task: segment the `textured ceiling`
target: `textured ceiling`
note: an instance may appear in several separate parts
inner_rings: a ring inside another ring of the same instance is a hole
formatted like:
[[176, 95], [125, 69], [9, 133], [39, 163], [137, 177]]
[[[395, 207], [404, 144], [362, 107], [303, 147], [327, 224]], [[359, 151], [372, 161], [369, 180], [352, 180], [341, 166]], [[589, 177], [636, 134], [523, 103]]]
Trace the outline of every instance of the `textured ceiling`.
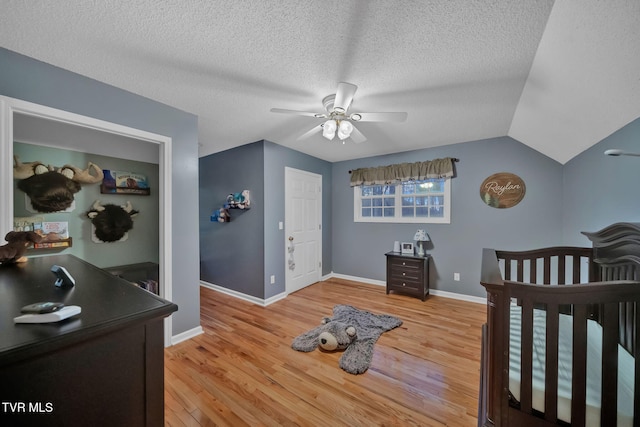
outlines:
[[[448, 0], [412, 1], [398, 0], [250, 1], [230, 0], [42, 1], [3, 0], [0, 21], [0, 46], [199, 115], [200, 156], [264, 139], [328, 160], [337, 161], [508, 135], [562, 163], [564, 163], [640, 115], [640, 0], [537, 0]], [[409, 119], [403, 123], [357, 123], [357, 128], [369, 139], [361, 144], [326, 141], [320, 134], [299, 142], [297, 137], [320, 123], [319, 119], [270, 113], [270, 107], [322, 112], [321, 99], [335, 91], [339, 81], [354, 83], [359, 87], [349, 112], [406, 111]]]

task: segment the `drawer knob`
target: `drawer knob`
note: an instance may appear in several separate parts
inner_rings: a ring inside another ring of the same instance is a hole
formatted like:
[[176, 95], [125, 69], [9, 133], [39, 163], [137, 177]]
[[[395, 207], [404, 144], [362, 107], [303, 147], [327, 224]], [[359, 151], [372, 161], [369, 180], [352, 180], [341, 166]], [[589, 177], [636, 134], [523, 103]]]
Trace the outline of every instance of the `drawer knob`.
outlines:
[[407, 273], [403, 272], [402, 275], [405, 276], [406, 274]]
[[403, 282], [402, 286], [406, 286], [405, 282], [404, 284]]
[[406, 265], [404, 261], [402, 264], [403, 266]]

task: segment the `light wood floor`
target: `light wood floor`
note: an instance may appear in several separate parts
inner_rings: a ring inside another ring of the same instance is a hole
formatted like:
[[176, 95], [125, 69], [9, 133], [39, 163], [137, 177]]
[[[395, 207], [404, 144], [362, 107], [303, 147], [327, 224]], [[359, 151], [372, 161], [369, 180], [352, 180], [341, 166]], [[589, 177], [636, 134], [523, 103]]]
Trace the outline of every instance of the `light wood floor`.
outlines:
[[[431, 426], [473, 426], [477, 424], [477, 401], [479, 385], [481, 325], [486, 319], [486, 305], [432, 296], [423, 302], [416, 298], [394, 294], [386, 295], [384, 287], [334, 279], [312, 285], [266, 307], [262, 307], [201, 287], [201, 322], [205, 333], [165, 350], [165, 423], [170, 426]], [[372, 363], [368, 371], [360, 375], [347, 374], [337, 366], [340, 353], [324, 353], [318, 350], [308, 353], [294, 351], [290, 346], [292, 338], [320, 324], [322, 317], [331, 315], [334, 304], [349, 304], [360, 309], [397, 316], [403, 320], [403, 325], [382, 335], [376, 344]]]

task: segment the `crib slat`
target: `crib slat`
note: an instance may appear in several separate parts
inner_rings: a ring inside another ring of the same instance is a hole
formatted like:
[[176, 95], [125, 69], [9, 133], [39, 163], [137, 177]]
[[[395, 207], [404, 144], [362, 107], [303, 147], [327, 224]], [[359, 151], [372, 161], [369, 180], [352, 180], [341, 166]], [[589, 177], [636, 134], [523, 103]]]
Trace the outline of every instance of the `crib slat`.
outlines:
[[572, 274], [572, 279], [571, 283], [573, 284], [577, 284], [582, 282], [581, 277], [581, 264], [580, 266], [581, 256], [579, 255], [574, 255], [572, 258], [572, 265], [573, 269]]
[[558, 263], [557, 284], [561, 285], [565, 284], [566, 276], [565, 265], [566, 267], [566, 259], [564, 255], [560, 255], [559, 257], [558, 255]]
[[523, 273], [523, 261], [522, 259], [518, 259], [517, 262], [517, 281], [519, 282], [523, 282], [524, 278]]
[[554, 423], [557, 421], [558, 359], [558, 340], [559, 306], [556, 304], [547, 304], [546, 333], [546, 340], [545, 385], [545, 404], [544, 409], [545, 419]]
[[627, 303], [631, 306], [632, 313], [631, 317], [625, 327], [632, 330], [630, 332], [630, 351], [635, 352], [637, 345], [637, 339], [636, 334], [637, 328], [635, 327], [635, 323], [638, 317], [638, 302], [631, 303]]
[[605, 276], [606, 276], [604, 280], [609, 281], [614, 280], [613, 277], [615, 277], [615, 273], [614, 268], [607, 268]]
[[544, 284], [550, 284], [551, 280], [551, 260], [550, 256], [546, 256], [543, 258], [544, 274]]
[[529, 283], [537, 283], [537, 258], [532, 258], [530, 261], [530, 278]]
[[[635, 374], [634, 383], [634, 426], [640, 425], [640, 375], [637, 374], [640, 372], [640, 346], [638, 346], [638, 332], [640, 329], [640, 317], [636, 311], [632, 324], [633, 330], [633, 334], [634, 342], [632, 354], [634, 358], [634, 369]], [[637, 305], [638, 301], [634, 304]]]
[[601, 425], [611, 425], [612, 421], [617, 419], [617, 375], [608, 373], [618, 373], [618, 339], [619, 303], [608, 303], [603, 305], [603, 325], [602, 360], [602, 390], [601, 394], [602, 398], [601, 409]]
[[573, 329], [572, 370], [572, 389], [571, 412], [571, 421], [572, 425], [579, 426], [585, 425], [586, 419], [586, 385], [587, 369], [586, 365], [587, 341], [587, 326], [586, 322], [587, 314], [587, 307], [584, 305], [574, 305]]
[[521, 383], [520, 398], [521, 410], [527, 413], [532, 413], [532, 363], [533, 341], [533, 304], [531, 299], [525, 300], [522, 308], [521, 339]]
[[507, 257], [505, 257], [504, 260], [504, 271], [505, 269], [504, 276], [505, 280], [512, 280], [511, 277], [511, 258]]
[[620, 320], [619, 336], [619, 343], [630, 352], [632, 352], [634, 347], [634, 341], [632, 325], [635, 317], [635, 303], [631, 302], [620, 303], [619, 322]]

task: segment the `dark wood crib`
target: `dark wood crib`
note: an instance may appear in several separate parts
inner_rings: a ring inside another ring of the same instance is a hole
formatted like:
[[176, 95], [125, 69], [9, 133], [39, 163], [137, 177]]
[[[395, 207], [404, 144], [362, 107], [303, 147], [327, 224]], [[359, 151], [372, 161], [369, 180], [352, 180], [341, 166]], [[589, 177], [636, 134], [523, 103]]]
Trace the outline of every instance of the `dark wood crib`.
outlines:
[[478, 418], [478, 426], [542, 426], [549, 425], [594, 426], [640, 426], [640, 391], [640, 372], [640, 359], [637, 332], [640, 328], [637, 307], [640, 300], [640, 223], [617, 223], [594, 233], [583, 232], [592, 242], [592, 248], [556, 247], [520, 252], [483, 249], [481, 283], [487, 291], [487, 323], [483, 325], [482, 338], [481, 377]]

